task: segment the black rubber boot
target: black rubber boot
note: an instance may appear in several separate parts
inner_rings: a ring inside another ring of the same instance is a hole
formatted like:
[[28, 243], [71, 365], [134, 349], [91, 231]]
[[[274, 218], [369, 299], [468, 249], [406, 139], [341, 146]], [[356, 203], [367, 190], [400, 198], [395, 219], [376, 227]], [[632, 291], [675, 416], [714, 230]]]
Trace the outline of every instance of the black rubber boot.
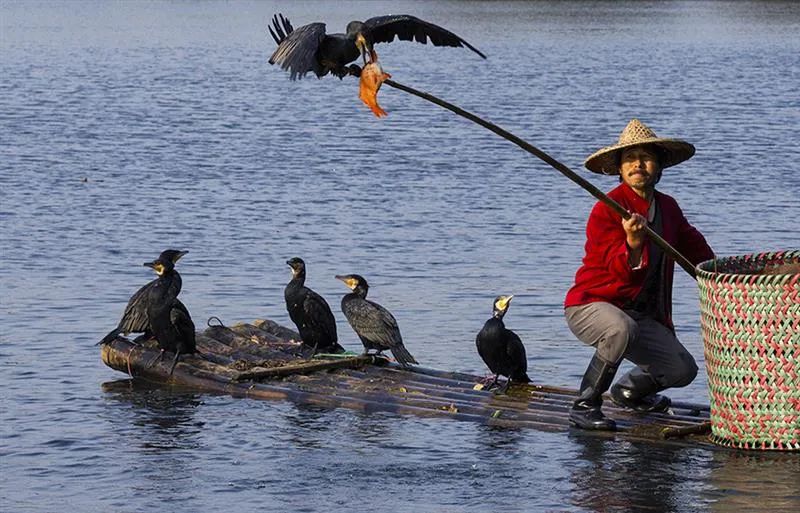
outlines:
[[671, 406], [670, 398], [655, 393], [663, 389], [650, 374], [637, 367], [625, 375], [610, 388], [610, 395], [613, 402], [618, 405], [642, 413], [665, 411]]
[[616, 430], [616, 425], [614, 421], [605, 417], [601, 411], [602, 401], [602, 394], [609, 388], [617, 370], [617, 365], [606, 362], [595, 353], [585, 373], [581, 383], [579, 394], [569, 413], [569, 420], [571, 424], [582, 429], [593, 430]]

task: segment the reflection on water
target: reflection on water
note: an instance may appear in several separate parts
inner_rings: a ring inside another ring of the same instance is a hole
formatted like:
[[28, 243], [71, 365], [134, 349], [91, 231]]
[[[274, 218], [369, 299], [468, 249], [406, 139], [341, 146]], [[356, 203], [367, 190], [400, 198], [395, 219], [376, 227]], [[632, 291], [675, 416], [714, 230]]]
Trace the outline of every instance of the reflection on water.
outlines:
[[142, 492], [155, 498], [166, 497], [175, 500], [195, 494], [194, 475], [198, 468], [197, 451], [202, 451], [204, 446], [202, 434], [203, 422], [195, 419], [197, 409], [202, 403], [199, 394], [171, 386], [158, 385], [139, 380], [128, 379], [103, 383], [102, 389], [108, 400], [118, 402], [128, 407], [125, 415], [116, 408], [111, 409], [105, 419], [111, 426], [110, 435], [118, 446], [127, 450], [134, 448], [142, 454], [134, 459], [136, 468], [131, 470], [144, 480]]
[[489, 455], [498, 450], [511, 452], [515, 451], [524, 440], [525, 434], [523, 429], [515, 428], [501, 428], [489, 426], [478, 426], [476, 434], [476, 440], [477, 456], [484, 454]]
[[757, 513], [764, 512], [796, 512], [800, 499], [800, 454], [750, 453], [715, 453], [712, 463], [709, 484], [714, 491], [710, 495], [716, 499], [711, 510], [719, 513], [732, 511]]
[[299, 448], [321, 448], [337, 438], [337, 434], [330, 432], [332, 428], [329, 421], [331, 409], [311, 405], [293, 404], [290, 413], [284, 416], [287, 427], [285, 436], [288, 442]]
[[[571, 470], [571, 482], [575, 485], [571, 499], [572, 503], [588, 510], [603, 513], [614, 511], [679, 511], [685, 508], [687, 488], [702, 486], [693, 472], [693, 467], [699, 470], [703, 464], [701, 451], [695, 449], [626, 442], [622, 442], [588, 434], [576, 433], [569, 438], [579, 446], [575, 468]], [[700, 508], [700, 504], [695, 503], [691, 507]]]
[[156, 384], [141, 380], [127, 379], [107, 382], [102, 384], [102, 389], [108, 399], [129, 404], [131, 416], [122, 421], [119, 415], [109, 416], [108, 421], [114, 423], [115, 433], [124, 436], [133, 436], [138, 443], [128, 440], [129, 445], [159, 451], [166, 451], [201, 448], [197, 435], [202, 431], [203, 423], [195, 420], [196, 408], [202, 404], [200, 394], [179, 387]]

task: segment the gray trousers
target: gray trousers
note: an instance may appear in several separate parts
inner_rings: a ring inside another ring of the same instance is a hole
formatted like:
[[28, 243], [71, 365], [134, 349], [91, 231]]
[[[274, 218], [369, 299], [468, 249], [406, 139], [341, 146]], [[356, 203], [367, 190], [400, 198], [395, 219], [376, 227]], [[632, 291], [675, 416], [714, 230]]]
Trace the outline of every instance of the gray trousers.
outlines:
[[681, 387], [686, 386], [694, 380], [698, 371], [696, 362], [670, 329], [652, 318], [634, 311], [625, 311], [609, 303], [595, 302], [566, 308], [565, 315], [569, 328], [579, 340], [595, 348], [599, 357], [611, 364], [617, 364], [624, 358], [634, 363], [644, 372], [650, 375], [662, 388]]

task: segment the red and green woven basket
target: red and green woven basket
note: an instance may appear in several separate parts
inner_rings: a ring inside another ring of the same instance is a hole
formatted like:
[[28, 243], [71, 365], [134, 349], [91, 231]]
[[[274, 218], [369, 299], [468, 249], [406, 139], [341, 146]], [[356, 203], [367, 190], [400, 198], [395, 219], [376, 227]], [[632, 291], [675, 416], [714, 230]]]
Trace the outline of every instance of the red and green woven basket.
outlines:
[[799, 451], [800, 447], [800, 250], [793, 250], [714, 259], [700, 264], [697, 268], [701, 307], [701, 324], [710, 395], [712, 438], [716, 443], [746, 449]]

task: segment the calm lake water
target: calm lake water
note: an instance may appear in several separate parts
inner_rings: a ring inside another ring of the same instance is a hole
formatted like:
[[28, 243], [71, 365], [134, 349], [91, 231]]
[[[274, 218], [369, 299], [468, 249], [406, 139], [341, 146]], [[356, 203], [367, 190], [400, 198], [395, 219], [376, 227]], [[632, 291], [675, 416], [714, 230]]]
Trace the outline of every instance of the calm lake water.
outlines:
[[[485, 62], [469, 51], [399, 43], [378, 46], [385, 68], [397, 81], [427, 90], [494, 121], [545, 150], [607, 191], [616, 181], [581, 170], [584, 157], [613, 141], [631, 117], [639, 117], [660, 135], [685, 138], [698, 146], [695, 158], [665, 173], [660, 189], [678, 198], [685, 212], [721, 256], [798, 247], [800, 6], [793, 2], [302, 2], [1, 2], [0, 14], [0, 510], [10, 512], [291, 511], [512, 512], [535, 511], [797, 511], [800, 506], [799, 456], [656, 447], [563, 433], [491, 429], [467, 423], [298, 407], [290, 403], [244, 400], [131, 382], [103, 365], [93, 344], [116, 324], [130, 294], [151, 277], [141, 264], [169, 246], [190, 251], [181, 262], [184, 300], [199, 326], [212, 314], [229, 323], [267, 317], [288, 324], [281, 291], [290, 277], [285, 259], [301, 255], [309, 265], [309, 283], [335, 306], [346, 289], [332, 276], [356, 271], [370, 279], [373, 297], [395, 313], [410, 351], [426, 366], [485, 374], [473, 340], [500, 292], [517, 295], [506, 321], [526, 343], [531, 377], [539, 383], [576, 387], [591, 353], [571, 336], [560, 306], [580, 261], [591, 197], [542, 162], [461, 118], [387, 86], [379, 98], [389, 117], [378, 121], [358, 100], [356, 80], [312, 79], [294, 83], [266, 61], [275, 47], [265, 30], [272, 13], [282, 11], [297, 25], [324, 19], [331, 31], [341, 31], [349, 20], [404, 11], [451, 28], [490, 57]], [[678, 270], [674, 302], [678, 335], [702, 365], [697, 286]], [[677, 399], [708, 403], [703, 372], [693, 384], [670, 394]], [[337, 307], [342, 344], [361, 349]]]

